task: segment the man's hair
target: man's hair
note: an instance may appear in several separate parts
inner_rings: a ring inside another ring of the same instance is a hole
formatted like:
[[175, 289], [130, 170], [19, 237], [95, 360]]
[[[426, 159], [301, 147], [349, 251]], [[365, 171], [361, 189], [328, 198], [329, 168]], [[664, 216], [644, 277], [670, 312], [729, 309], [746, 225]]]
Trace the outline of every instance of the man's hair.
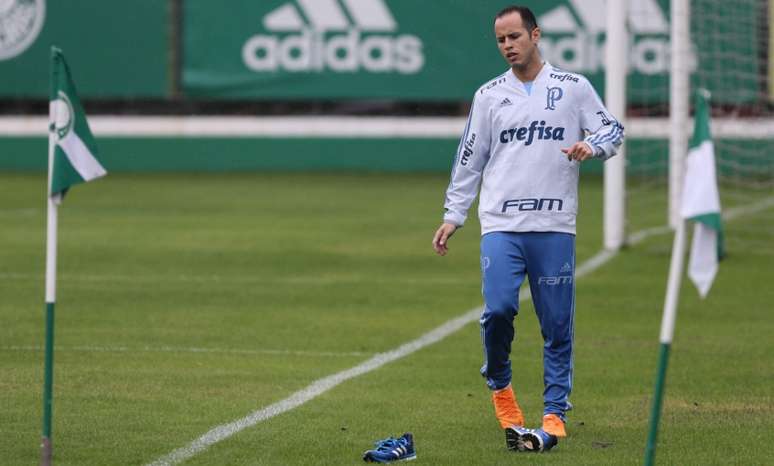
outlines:
[[511, 13], [518, 13], [522, 20], [524, 26], [528, 32], [532, 32], [537, 26], [536, 18], [533, 12], [526, 6], [512, 5], [504, 8], [496, 14], [495, 21], [500, 18]]

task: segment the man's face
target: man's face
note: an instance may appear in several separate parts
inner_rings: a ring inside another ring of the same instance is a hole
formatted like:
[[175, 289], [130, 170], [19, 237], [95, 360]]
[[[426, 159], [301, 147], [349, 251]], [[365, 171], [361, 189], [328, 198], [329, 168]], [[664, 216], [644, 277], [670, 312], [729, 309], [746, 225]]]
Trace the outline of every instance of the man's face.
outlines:
[[502, 55], [511, 67], [523, 67], [530, 63], [537, 52], [537, 45], [540, 34], [539, 28], [535, 28], [531, 33], [523, 26], [521, 15], [517, 12], [512, 12], [496, 20], [494, 25], [495, 35], [499, 49]]

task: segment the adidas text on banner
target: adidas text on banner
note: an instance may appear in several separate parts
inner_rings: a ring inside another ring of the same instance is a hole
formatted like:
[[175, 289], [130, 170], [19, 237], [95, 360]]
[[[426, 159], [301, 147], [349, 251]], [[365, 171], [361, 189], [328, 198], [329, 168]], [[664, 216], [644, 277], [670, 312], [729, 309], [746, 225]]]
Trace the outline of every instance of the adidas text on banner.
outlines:
[[[544, 58], [560, 68], [573, 72], [594, 73], [601, 71], [603, 67], [605, 23], [606, 10], [600, 0], [575, 0], [568, 2], [555, 2], [560, 4], [537, 18], [542, 30], [541, 48]], [[669, 24], [666, 14], [657, 0], [636, 0], [637, 7], [628, 8], [629, 15], [628, 22], [631, 33], [631, 50], [630, 59], [633, 70], [644, 75], [662, 75], [668, 72]], [[634, 6], [635, 0], [627, 0]]]
[[242, 60], [248, 69], [257, 73], [282, 71], [289, 72], [324, 72], [349, 73], [361, 70], [374, 73], [396, 72], [400, 74], [415, 74], [420, 72], [424, 66], [423, 42], [418, 36], [407, 34], [396, 34], [398, 24], [384, 0], [298, 0], [290, 1], [268, 13], [263, 20], [263, 27], [268, 33], [253, 35], [242, 46]]

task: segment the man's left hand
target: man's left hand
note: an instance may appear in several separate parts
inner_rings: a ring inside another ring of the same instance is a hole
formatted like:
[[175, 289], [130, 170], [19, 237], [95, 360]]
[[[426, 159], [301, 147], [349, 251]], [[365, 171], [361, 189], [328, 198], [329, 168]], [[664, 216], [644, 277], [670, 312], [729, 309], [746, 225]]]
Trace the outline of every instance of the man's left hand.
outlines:
[[565, 153], [570, 161], [575, 160], [581, 162], [590, 158], [594, 155], [593, 151], [589, 145], [583, 141], [579, 141], [574, 144], [568, 148], [560, 150]]

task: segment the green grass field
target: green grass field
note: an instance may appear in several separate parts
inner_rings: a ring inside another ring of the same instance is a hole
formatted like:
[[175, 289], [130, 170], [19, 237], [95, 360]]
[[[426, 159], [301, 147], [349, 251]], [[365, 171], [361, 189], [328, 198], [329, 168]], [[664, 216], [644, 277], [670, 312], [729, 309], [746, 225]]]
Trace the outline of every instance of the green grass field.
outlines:
[[[283, 399], [320, 378], [354, 366], [376, 354], [394, 348], [481, 304], [478, 257], [478, 228], [474, 219], [452, 239], [450, 255], [441, 259], [433, 254], [429, 243], [439, 220], [447, 175], [313, 174], [117, 175], [72, 190], [60, 211], [60, 227], [53, 441], [56, 465], [144, 465], [190, 443], [208, 430]], [[660, 234], [625, 250], [610, 262], [578, 281], [574, 393], [567, 438], [557, 450], [541, 456], [506, 451], [479, 369], [481, 362], [479, 331], [474, 322], [440, 342], [338, 386], [302, 406], [253, 426], [191, 458], [190, 465], [355, 465], [374, 439], [413, 431], [420, 465], [550, 464], [619, 465], [642, 463], [658, 348], [658, 336], [672, 236]], [[684, 281], [657, 456], [660, 465], [765, 465], [774, 462], [774, 289], [774, 207], [726, 223], [728, 254], [707, 301], [701, 301], [690, 283]], [[29, 465], [38, 462], [42, 404], [44, 323], [45, 178], [34, 174], [0, 174], [0, 465]], [[513, 358], [515, 387], [530, 424], [537, 424], [542, 414], [541, 339], [531, 304], [525, 303], [518, 318]], [[579, 265], [601, 248], [601, 182], [591, 177], [583, 182], [577, 246]], [[630, 216], [633, 231], [665, 222], [663, 193], [639, 191], [636, 206], [650, 206]]]

